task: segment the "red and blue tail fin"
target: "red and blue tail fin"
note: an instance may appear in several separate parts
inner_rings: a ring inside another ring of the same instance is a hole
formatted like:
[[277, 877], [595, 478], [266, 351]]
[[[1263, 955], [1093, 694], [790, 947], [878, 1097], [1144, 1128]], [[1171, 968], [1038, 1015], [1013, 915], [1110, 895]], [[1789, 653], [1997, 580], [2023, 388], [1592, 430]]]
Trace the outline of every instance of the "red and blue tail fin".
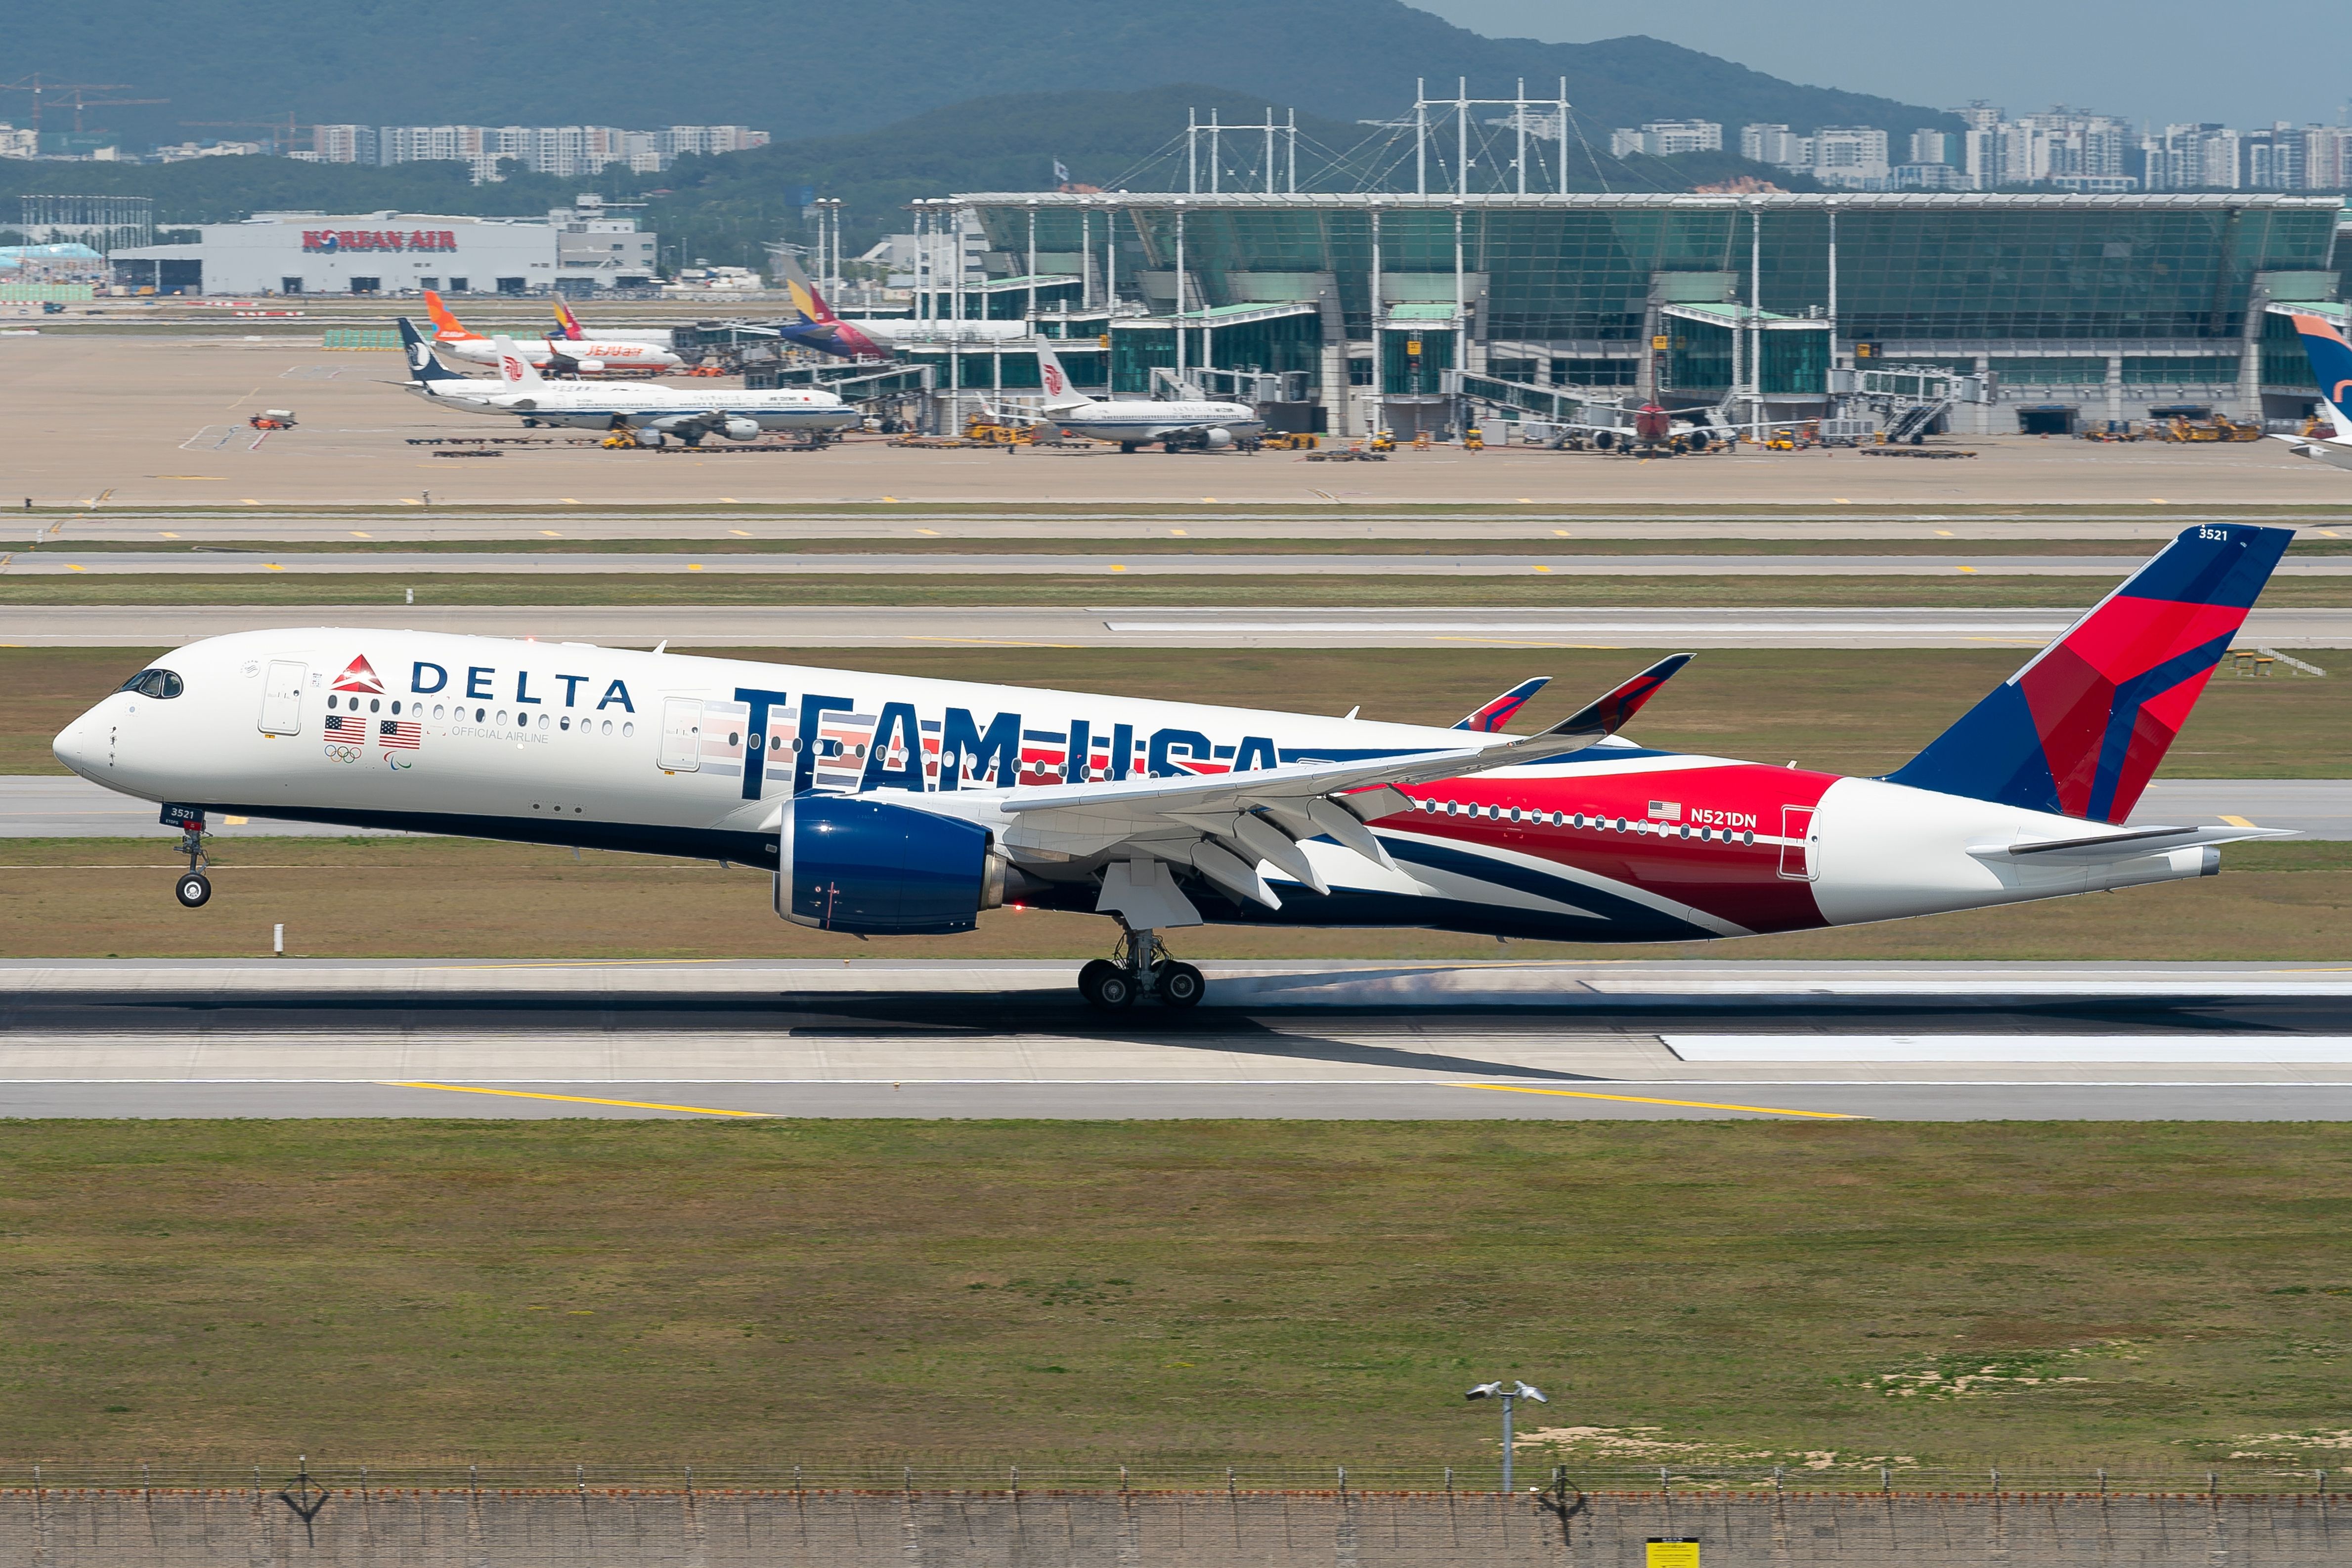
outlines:
[[2238, 525], [2200, 525], [2188, 530], [1889, 779], [1896, 784], [2086, 819], [2120, 823], [2132, 809], [2291, 540], [2293, 531]]
[[2335, 433], [2338, 437], [2352, 437], [2352, 343], [2331, 323], [2315, 314], [2298, 312], [2292, 316], [2326, 405]]

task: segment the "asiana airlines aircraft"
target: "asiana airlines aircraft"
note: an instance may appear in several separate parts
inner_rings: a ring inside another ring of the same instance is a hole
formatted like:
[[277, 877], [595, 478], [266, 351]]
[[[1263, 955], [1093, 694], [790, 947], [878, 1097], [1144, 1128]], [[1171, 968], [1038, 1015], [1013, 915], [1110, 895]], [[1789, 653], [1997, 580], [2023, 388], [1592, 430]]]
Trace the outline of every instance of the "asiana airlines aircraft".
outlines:
[[259, 630], [195, 641], [131, 678], [55, 738], [56, 756], [83, 778], [159, 804], [191, 858], [176, 896], [193, 909], [212, 898], [200, 837], [208, 816], [229, 814], [715, 859], [769, 873], [775, 914], [802, 925], [863, 937], [971, 931], [982, 911], [1009, 903], [1102, 913], [1122, 928], [1112, 955], [1086, 965], [1079, 987], [1099, 1007], [1198, 1003], [1202, 973], [1166, 952], [1165, 932], [1215, 922], [1409, 927], [1576, 942], [1679, 942], [1874, 921], [2213, 875], [2221, 845], [2269, 832], [2223, 825], [2122, 826], [2291, 539], [2285, 529], [2193, 526], [1906, 763], [1885, 777], [1853, 777], [1645, 748], [1622, 731], [1690, 656], [1672, 656], [1534, 734], [1501, 732], [1540, 683], [1515, 688], [1452, 729], [609, 648], [382, 629]]

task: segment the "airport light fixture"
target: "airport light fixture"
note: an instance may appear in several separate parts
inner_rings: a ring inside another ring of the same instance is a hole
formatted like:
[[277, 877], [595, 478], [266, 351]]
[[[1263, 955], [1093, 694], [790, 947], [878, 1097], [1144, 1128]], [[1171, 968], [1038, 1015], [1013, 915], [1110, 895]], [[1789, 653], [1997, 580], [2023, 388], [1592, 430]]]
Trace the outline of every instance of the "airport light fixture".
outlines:
[[1508, 1384], [1499, 1381], [1485, 1383], [1465, 1391], [1465, 1399], [1474, 1402], [1488, 1398], [1497, 1398], [1501, 1401], [1502, 1419], [1502, 1491], [1507, 1495], [1513, 1491], [1514, 1464], [1514, 1414], [1516, 1402], [1521, 1398], [1528, 1398], [1539, 1403], [1549, 1403], [1547, 1397], [1538, 1389], [1521, 1381], [1513, 1380]]

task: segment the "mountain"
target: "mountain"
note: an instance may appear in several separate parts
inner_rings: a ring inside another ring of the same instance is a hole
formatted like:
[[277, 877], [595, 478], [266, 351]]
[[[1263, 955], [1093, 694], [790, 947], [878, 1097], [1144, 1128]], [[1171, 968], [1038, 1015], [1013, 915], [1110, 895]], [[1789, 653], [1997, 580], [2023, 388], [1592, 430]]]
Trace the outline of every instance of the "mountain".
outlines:
[[[790, 139], [866, 131], [971, 99], [1082, 88], [1123, 92], [1188, 81], [1217, 81], [1250, 98], [1340, 121], [1394, 116], [1409, 108], [1415, 76], [1442, 91], [1463, 77], [1480, 96], [1503, 96], [1523, 77], [1531, 91], [1549, 92], [1562, 75], [1588, 134], [1654, 118], [1877, 126], [1899, 135], [1922, 126], [1955, 127], [1948, 115], [1885, 99], [1789, 83], [1689, 49], [1642, 37], [1577, 45], [1485, 37], [1394, 0], [1171, 0], [1141, 8], [1094, 0], [1028, 8], [982, 5], [965, 0], [875, 0], [855, 6], [805, 0], [713, 0], [667, 7], [595, 0], [341, 0], [309, 6], [263, 7], [206, 0], [90, 0], [88, 5], [30, 7], [8, 26], [9, 78], [113, 84], [93, 99], [169, 99], [164, 105], [93, 105], [85, 121], [140, 146], [194, 138], [250, 139], [263, 132], [223, 123], [295, 114], [304, 123], [739, 123]], [[68, 128], [70, 94], [45, 93], [44, 129]], [[31, 96], [17, 90], [0, 102], [0, 118], [27, 121]]]
[[[1234, 122], [1264, 116], [1263, 98], [1200, 83], [1136, 90], [1011, 94], [959, 103], [869, 131], [776, 142], [751, 152], [683, 160], [666, 174], [635, 176], [615, 168], [591, 181], [520, 174], [476, 187], [461, 163], [437, 163], [377, 167], [311, 163], [274, 157], [219, 157], [162, 165], [0, 160], [0, 215], [23, 193], [149, 195], [161, 227], [232, 221], [266, 209], [362, 212], [385, 210], [535, 216], [592, 185], [612, 201], [638, 201], [670, 257], [763, 268], [767, 239], [805, 239], [800, 214], [805, 192], [843, 199], [845, 253], [856, 255], [882, 234], [911, 226], [906, 205], [917, 196], [1048, 187], [1056, 159], [1082, 184], [1142, 191], [1184, 187], [1183, 127], [1189, 111]], [[1303, 190], [1394, 188], [1411, 142], [1385, 130], [1300, 113], [1298, 174]], [[1613, 161], [1606, 153], [1572, 146], [1570, 187], [1578, 190], [1685, 190], [1698, 183], [1752, 174], [1791, 188], [1811, 188], [1803, 180], [1718, 153]], [[1262, 143], [1246, 136], [1227, 143], [1227, 188], [1255, 182]]]

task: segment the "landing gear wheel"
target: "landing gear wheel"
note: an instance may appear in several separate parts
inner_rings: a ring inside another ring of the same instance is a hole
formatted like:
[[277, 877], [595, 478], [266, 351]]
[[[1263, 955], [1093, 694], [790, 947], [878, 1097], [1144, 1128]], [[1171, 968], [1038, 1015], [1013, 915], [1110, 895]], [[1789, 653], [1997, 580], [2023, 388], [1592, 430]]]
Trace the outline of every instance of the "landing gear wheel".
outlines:
[[180, 878], [175, 885], [174, 893], [179, 904], [191, 909], [201, 907], [208, 901], [212, 891], [208, 879], [203, 873], [191, 871]]
[[1181, 962], [1170, 962], [1160, 968], [1157, 978], [1159, 995], [1163, 1004], [1171, 1007], [1189, 1008], [1198, 1005], [1205, 992], [1205, 981], [1200, 971], [1191, 964]]
[[1119, 966], [1107, 960], [1098, 959], [1087, 963], [1078, 973], [1077, 986], [1083, 997], [1090, 1004], [1101, 1005], [1098, 994], [1100, 984], [1105, 975], [1121, 973]]
[[1131, 1007], [1137, 998], [1139, 989], [1135, 977], [1129, 971], [1110, 965], [1110, 973], [1100, 976], [1088, 998], [1095, 1006], [1107, 1012], [1120, 1012]]

